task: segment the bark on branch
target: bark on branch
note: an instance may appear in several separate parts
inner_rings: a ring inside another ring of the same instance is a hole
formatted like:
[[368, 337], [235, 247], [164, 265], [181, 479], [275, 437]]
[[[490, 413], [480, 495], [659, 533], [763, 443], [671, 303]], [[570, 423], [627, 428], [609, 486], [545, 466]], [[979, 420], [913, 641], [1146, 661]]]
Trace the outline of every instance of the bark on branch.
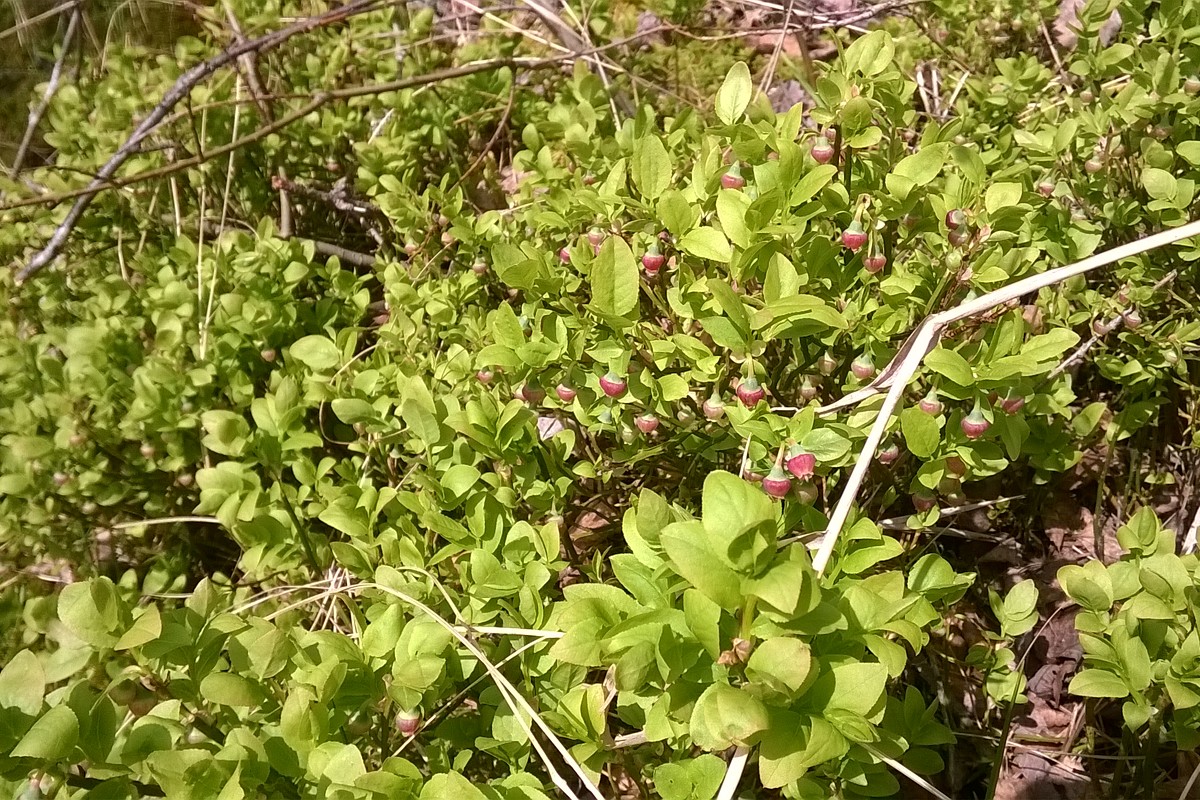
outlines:
[[[262, 52], [278, 46], [294, 36], [379, 8], [379, 0], [353, 0], [348, 4], [256, 38], [237, 43], [184, 73], [126, 141], [102, 167], [88, 186], [80, 193], [63, 221], [56, 229], [50, 240], [17, 275], [17, 282], [21, 283], [53, 262], [60, 252], [80, 218], [97, 194], [112, 183], [117, 172], [138, 149], [141, 144], [159, 125], [174, 106], [182, 100], [204, 79], [244, 55]], [[213, 157], [211, 152], [205, 158]]]

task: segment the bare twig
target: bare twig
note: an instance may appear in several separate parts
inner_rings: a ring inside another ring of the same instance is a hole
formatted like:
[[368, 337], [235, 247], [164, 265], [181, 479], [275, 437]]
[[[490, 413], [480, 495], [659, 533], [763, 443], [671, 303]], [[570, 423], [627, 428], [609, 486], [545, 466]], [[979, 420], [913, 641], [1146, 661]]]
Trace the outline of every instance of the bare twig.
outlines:
[[14, 34], [19, 35], [28, 27], [36, 24], [41, 21], [54, 16], [66, 10], [78, 5], [78, 0], [69, 0], [36, 15], [23, 20], [11, 27], [0, 32], [0, 41]]
[[[1094, 331], [1090, 338], [1064, 359], [1047, 375], [1046, 380], [1053, 379], [1084, 358], [1091, 348], [1095, 346], [1103, 336]], [[1135, 307], [1131, 304], [1124, 307], [1119, 314], [1106, 322], [1101, 323], [1104, 331], [1113, 332], [1123, 325], [1127, 315]], [[1177, 277], [1177, 271], [1173, 270], [1153, 285], [1151, 291], [1156, 291], [1172, 281]]]
[[771, 58], [760, 82], [759, 90], [767, 93], [773, 80], [774, 75], [790, 25], [795, 3], [794, 0], [788, 0], [787, 8], [784, 17], [783, 28], [776, 42]]
[[353, 0], [347, 5], [303, 20], [284, 28], [228, 48], [184, 73], [126, 141], [102, 167], [83, 193], [79, 195], [63, 221], [59, 224], [50, 240], [17, 275], [18, 282], [22, 282], [54, 261], [85, 211], [97, 194], [109, 184], [123, 164], [135, 153], [140, 145], [158, 126], [171, 109], [188, 95], [194, 87], [207, 77], [247, 53], [260, 52], [276, 47], [295, 36], [376, 8], [378, 0]]
[[63, 38], [60, 52], [52, 69], [49, 81], [41, 99], [29, 116], [25, 131], [10, 170], [10, 175], [15, 178], [20, 171], [37, 128], [59, 86], [65, 59], [70, 50], [82, 13], [80, 8], [77, 4], [72, 13]]
[[[239, 69], [250, 88], [251, 93], [264, 118], [269, 122], [274, 119], [274, 114], [259, 74], [256, 53], [252, 51], [244, 54], [238, 59]], [[287, 188], [282, 186], [278, 188], [280, 203], [280, 224], [279, 229], [281, 238], [290, 238], [292, 230], [292, 215], [290, 199]], [[245, 43], [246, 39], [238, 19], [228, 2], [224, 2], [225, 13], [236, 42], [240, 44]], [[283, 166], [279, 165], [276, 169], [276, 176], [282, 180], [287, 181], [287, 174]]]
[[836, 505], [813, 561], [814, 568], [820, 575], [829, 563], [837, 538], [846, 522], [876, 451], [885, 434], [892, 415], [899, 407], [903, 393], [925, 357], [937, 344], [944, 330], [951, 324], [985, 312], [994, 307], [1084, 273], [1200, 234], [1200, 221], [1194, 221], [1183, 226], [1165, 231], [1113, 248], [1080, 261], [1028, 277], [953, 308], [930, 316], [920, 325], [885, 371], [891, 374], [891, 385]]
[[[143, 124], [87, 187], [51, 195], [45, 195], [19, 200], [0, 207], [0, 211], [35, 205], [52, 204], [72, 199], [77, 201], [45, 247], [16, 275], [19, 284], [47, 266], [55, 259], [89, 204], [99, 192], [107, 188], [124, 186], [171, 175], [227, 154], [246, 145], [260, 140], [307, 116], [329, 102], [374, 94], [385, 93], [470, 75], [503, 67], [535, 70], [555, 67], [575, 59], [575, 53], [562, 56], [534, 59], [507, 57], [470, 63], [417, 76], [411, 76], [383, 83], [349, 87], [316, 93], [310, 101], [279, 118], [230, 143], [211, 149], [202, 156], [198, 155], [165, 166], [124, 177], [116, 177], [115, 172], [135, 150], [148, 133]], [[621, 46], [653, 34], [653, 30], [595, 48], [596, 53]], [[164, 100], [163, 115], [169, 105]], [[162, 118], [157, 108], [154, 116]]]

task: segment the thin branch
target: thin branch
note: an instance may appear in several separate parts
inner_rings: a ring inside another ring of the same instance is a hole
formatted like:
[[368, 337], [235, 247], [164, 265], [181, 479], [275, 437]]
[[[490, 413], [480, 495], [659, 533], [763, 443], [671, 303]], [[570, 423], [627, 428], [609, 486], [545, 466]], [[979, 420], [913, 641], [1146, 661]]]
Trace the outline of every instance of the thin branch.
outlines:
[[[228, 48], [184, 73], [120, 148], [99, 170], [96, 177], [76, 200], [63, 221], [56, 229], [51, 239], [16, 276], [19, 284], [54, 261], [81, 217], [97, 194], [107, 186], [116, 173], [158, 126], [172, 108], [187, 96], [201, 81], [245, 54], [264, 51], [280, 45], [292, 37], [376, 8], [379, 0], [353, 0], [348, 5], [305, 19], [292, 25]], [[203, 158], [214, 157], [211, 153]]]
[[[1047, 375], [1047, 381], [1063, 373], [1074, 364], [1082, 360], [1090, 350], [1102, 338], [1101, 334], [1094, 331], [1091, 337], [1065, 358]], [[1124, 307], [1119, 314], [1102, 324], [1104, 332], [1113, 332], [1123, 325], [1128, 314], [1135, 307], [1131, 304]], [[1177, 272], [1173, 270], [1153, 285], [1150, 291], [1156, 291], [1175, 279]]]
[[70, 0], [36, 15], [28, 18], [7, 29], [0, 32], [0, 42], [12, 35], [21, 33], [26, 28], [58, 14], [72, 7], [78, 5], [78, 0]]
[[[86, 188], [25, 199], [0, 207], [0, 211], [33, 205], [52, 204], [72, 199], [77, 200], [47, 244], [15, 277], [20, 284], [47, 266], [56, 258], [85, 210], [97, 194], [104, 189], [124, 186], [171, 175], [225, 155], [248, 144], [258, 141], [309, 115], [329, 102], [363, 96], [391, 92], [502, 68], [547, 69], [576, 59], [575, 53], [562, 56], [534, 59], [508, 57], [474, 62], [421, 75], [407, 77], [383, 83], [337, 89], [316, 93], [308, 103], [233, 142], [211, 149], [202, 156], [196, 156], [129, 176], [116, 177], [114, 173], [127, 158], [131, 156], [148, 133], [143, 124]], [[655, 29], [596, 48], [597, 52], [621, 46], [653, 34]], [[165, 102], [153, 115], [160, 118], [169, 104]]]
[[61, 50], [52, 69], [48, 84], [39, 103], [30, 114], [24, 134], [10, 170], [10, 175], [14, 178], [19, 174], [37, 128], [59, 86], [65, 59], [70, 50], [82, 13], [80, 8], [77, 4], [73, 11], [63, 38]]
[[904, 391], [925, 357], [937, 344], [944, 330], [951, 324], [985, 312], [995, 307], [1081, 274], [1200, 234], [1200, 221], [1194, 221], [1183, 226], [1165, 231], [1113, 248], [1080, 261], [1028, 277], [955, 307], [928, 317], [917, 329], [886, 369], [892, 376], [892, 383], [837, 503], [813, 560], [814, 569], [821, 575], [829, 562], [838, 537], [847, 520], [877, 449], [884, 436], [893, 413], [898, 411]]

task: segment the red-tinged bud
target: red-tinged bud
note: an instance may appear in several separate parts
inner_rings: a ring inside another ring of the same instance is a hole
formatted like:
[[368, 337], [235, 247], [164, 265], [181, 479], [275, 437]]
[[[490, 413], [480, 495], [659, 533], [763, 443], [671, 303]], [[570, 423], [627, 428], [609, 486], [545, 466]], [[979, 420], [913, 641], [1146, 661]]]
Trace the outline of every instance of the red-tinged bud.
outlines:
[[1055, 184], [1048, 180], [1042, 180], [1036, 186], [1038, 193], [1047, 198], [1052, 197], [1055, 191]]
[[488, 273], [488, 266], [486, 262], [482, 260], [477, 260], [472, 265], [471, 269], [474, 274], [478, 276], [482, 276]]
[[919, 402], [918, 407], [924, 412], [931, 415], [937, 415], [941, 413], [943, 409], [943, 405], [940, 401], [936, 389], [931, 389], [927, 395]]
[[743, 380], [737, 388], [736, 392], [739, 399], [746, 408], [753, 408], [761, 400], [765, 397], [765, 390], [754, 376], [750, 376]]
[[961, 457], [957, 455], [950, 455], [945, 458], [944, 465], [946, 474], [959, 480], [967, 474], [967, 466]]
[[736, 162], [729, 167], [728, 171], [721, 176], [721, 184], [723, 188], [733, 190], [741, 190], [745, 185], [745, 180], [741, 173], [740, 167]]
[[999, 404], [1002, 410], [1007, 414], [1015, 414], [1023, 408], [1026, 402], [1026, 398], [1022, 396], [1010, 391], [1005, 397], [1001, 399]]
[[561, 382], [556, 388], [556, 394], [563, 403], [571, 403], [575, 398], [577, 394], [576, 390]]
[[980, 409], [976, 407], [966, 416], [962, 420], [960, 424], [963, 433], [970, 439], [977, 439], [983, 435], [989, 428], [990, 424], [983, 415]]
[[822, 135], [817, 137], [810, 151], [813, 158], [818, 164], [826, 164], [830, 162], [835, 154], [834, 149], [825, 136]]
[[776, 466], [772, 470], [769, 475], [762, 479], [762, 486], [765, 492], [772, 497], [780, 499], [786, 496], [789, 492], [791, 488], [791, 480], [787, 474], [780, 467]]
[[611, 370], [599, 379], [600, 386], [605, 395], [611, 398], [617, 398], [625, 393], [627, 386], [627, 382]]
[[409, 737], [415, 735], [420, 728], [421, 724], [421, 719], [419, 714], [411, 711], [400, 711], [395, 718], [395, 725], [397, 730], [402, 736]]
[[937, 504], [937, 498], [933, 493], [922, 490], [912, 494], [911, 499], [914, 507], [918, 513], [924, 513], [934, 508]]
[[960, 209], [955, 208], [948, 211], [945, 216], [945, 223], [948, 229], [955, 230], [963, 227], [966, 223], [966, 214]]
[[874, 253], [864, 258], [864, 267], [870, 273], [877, 274], [883, 270], [887, 264], [887, 257], [881, 253]]
[[948, 240], [954, 247], [963, 247], [970, 239], [971, 234], [969, 229], [965, 227], [952, 230], [948, 235]]
[[815, 455], [804, 450], [797, 445], [790, 449], [786, 459], [786, 466], [788, 471], [799, 480], [806, 480], [812, 477], [816, 464], [816, 459]]
[[476, 372], [476, 378], [478, 382], [484, 385], [487, 385], [491, 383], [494, 377], [494, 373], [490, 370], [486, 369], [481, 369]]
[[599, 248], [604, 242], [605, 236], [603, 232], [596, 228], [592, 228], [587, 234], [587, 238], [590, 244], [595, 248]]
[[723, 417], [725, 413], [725, 405], [719, 393], [715, 392], [703, 403], [702, 408], [705, 417], [710, 420], [717, 420]]
[[817, 366], [822, 375], [829, 376], [838, 368], [839, 364], [838, 360], [830, 353], [827, 351], [817, 360]]
[[1138, 328], [1142, 323], [1142, 319], [1139, 312], [1134, 308], [1123, 314], [1122, 318], [1126, 327], [1132, 330]]
[[812, 376], [806, 375], [802, 380], [799, 392], [801, 399], [806, 402], [813, 400], [819, 394], [819, 381]]
[[893, 463], [899, 458], [901, 451], [899, 447], [895, 442], [891, 442], [887, 446], [880, 449], [877, 454], [877, 460], [884, 465], [889, 465]]
[[558, 256], [560, 260], [563, 264], [569, 264], [571, 260], [571, 256], [569, 251], [566, 247], [562, 247], [558, 252]]
[[545, 391], [538, 385], [534, 382], [530, 381], [525, 383], [519, 391], [520, 399], [531, 405], [538, 405], [545, 399]]
[[852, 252], [856, 252], [864, 246], [868, 240], [868, 235], [864, 229], [861, 222], [857, 220], [853, 220], [850, 224], [843, 232], [841, 236], [841, 240], [844, 246]]
[[642, 257], [642, 265], [648, 277], [654, 277], [658, 274], [665, 262], [665, 257], [660, 253], [656, 244], [651, 244], [647, 251]]
[[875, 376], [876, 370], [873, 360], [869, 354], [863, 354], [854, 359], [851, 365], [851, 371], [854, 376], [861, 380], [869, 380]]
[[659, 425], [659, 420], [657, 416], [647, 413], [636, 417], [634, 421], [638, 429], [644, 434], [648, 435], [654, 433], [657, 429]]

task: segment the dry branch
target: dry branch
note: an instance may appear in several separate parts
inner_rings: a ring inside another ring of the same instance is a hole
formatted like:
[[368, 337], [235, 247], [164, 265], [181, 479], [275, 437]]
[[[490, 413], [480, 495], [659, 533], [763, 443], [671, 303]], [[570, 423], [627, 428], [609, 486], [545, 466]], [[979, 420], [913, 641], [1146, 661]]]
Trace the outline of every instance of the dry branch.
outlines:
[[[85, 210], [97, 194], [107, 188], [121, 187], [178, 173], [227, 154], [266, 137], [307, 116], [332, 101], [396, 91], [502, 68], [535, 70], [556, 67], [577, 57], [575, 53], [544, 58], [501, 58], [475, 62], [383, 83], [337, 89], [315, 93], [309, 102], [240, 138], [196, 156], [129, 176], [116, 177], [115, 172], [131, 156], [153, 128], [152, 119], [161, 120], [167, 112], [184, 94], [179, 84], [189, 75], [198, 74], [196, 81], [217, 69], [209, 66], [220, 57], [224, 66], [243, 52], [244, 48], [234, 48], [186, 73], [152, 114], [98, 173], [88, 186], [76, 190], [24, 199], [0, 207], [0, 211], [35, 205], [50, 205], [72, 199], [76, 201], [47, 244], [15, 277], [20, 284], [47, 266], [56, 258]], [[592, 54], [623, 46], [659, 32], [657, 28], [595, 48], [578, 56]], [[342, 16], [334, 17], [331, 13], [299, 23], [307, 30], [343, 18], [346, 6], [342, 10]], [[299, 26], [292, 27], [246, 43], [247, 48], [269, 37], [278, 38]]]
[[64, 63], [71, 46], [82, 15], [81, 8], [77, 4], [72, 13], [62, 42], [61, 49], [52, 69], [48, 84], [39, 103], [30, 113], [25, 131], [10, 170], [10, 175], [15, 178], [19, 174], [37, 128], [59, 86]]
[[[246, 54], [262, 52], [278, 46], [295, 36], [378, 8], [378, 0], [353, 0], [349, 4], [242, 43], [237, 43], [184, 73], [114, 155], [101, 167], [96, 176], [77, 198], [63, 221], [59, 224], [50, 240], [16, 276], [19, 284], [54, 261], [81, 217], [97, 194], [109, 185], [119, 169], [138, 149], [140, 145], [159, 125], [173, 107], [187, 96], [202, 80]], [[204, 158], [213, 157], [211, 153]]]

